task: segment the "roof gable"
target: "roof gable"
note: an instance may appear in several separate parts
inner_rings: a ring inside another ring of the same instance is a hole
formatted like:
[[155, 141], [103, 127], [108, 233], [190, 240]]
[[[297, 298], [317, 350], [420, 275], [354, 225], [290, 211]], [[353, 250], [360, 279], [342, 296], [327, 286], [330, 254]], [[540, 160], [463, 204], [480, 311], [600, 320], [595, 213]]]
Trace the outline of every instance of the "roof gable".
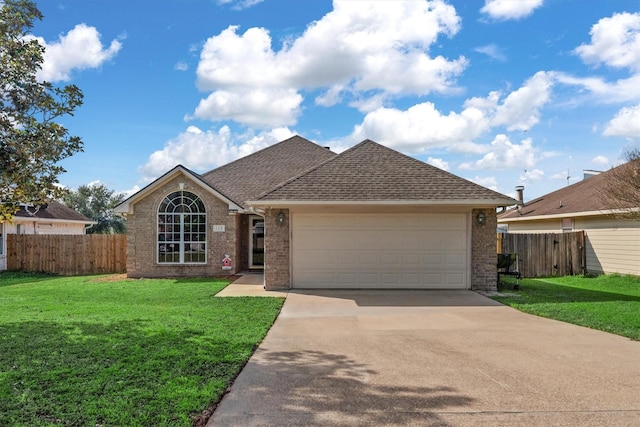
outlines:
[[275, 187], [320, 163], [337, 155], [333, 152], [297, 135], [252, 154], [229, 163], [202, 175], [202, 179], [210, 185], [226, 195], [236, 203], [246, 208], [246, 202]]
[[342, 202], [379, 202], [402, 201], [439, 204], [483, 204], [491, 206], [511, 205], [515, 203], [514, 199], [481, 186], [369, 140], [365, 141], [305, 172], [257, 198], [252, 204], [258, 204], [273, 201]]
[[[510, 220], [523, 220], [540, 217], [569, 216], [577, 214], [600, 214], [611, 213], [613, 207], [609, 206], [604, 195], [608, 181], [618, 168], [625, 167], [627, 163], [557, 190], [527, 202], [518, 209], [511, 209], [498, 216], [499, 221], [506, 222]], [[627, 206], [632, 209], [638, 206]]]
[[212, 187], [197, 174], [188, 169], [182, 165], [178, 165], [166, 173], [144, 188], [128, 198], [115, 207], [114, 211], [119, 214], [133, 213], [135, 203], [142, 199], [169, 181], [180, 175], [184, 176], [185, 178], [189, 179], [202, 188], [229, 205], [229, 210], [241, 210], [241, 207], [224, 194]]

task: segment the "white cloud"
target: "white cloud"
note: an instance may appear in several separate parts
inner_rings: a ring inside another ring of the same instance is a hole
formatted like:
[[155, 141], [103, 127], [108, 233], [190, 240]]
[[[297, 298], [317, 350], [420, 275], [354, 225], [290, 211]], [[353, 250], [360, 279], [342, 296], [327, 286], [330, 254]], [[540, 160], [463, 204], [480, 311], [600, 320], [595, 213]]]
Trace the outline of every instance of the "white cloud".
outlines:
[[295, 118], [299, 113], [302, 96], [292, 89], [267, 89], [262, 89], [226, 91], [214, 91], [208, 98], [201, 100], [194, 113], [197, 118], [216, 121], [227, 120], [233, 120], [254, 126], [273, 126], [282, 124], [289, 125], [295, 124]]
[[187, 63], [183, 61], [178, 61], [180, 62], [176, 63], [174, 68], [179, 71], [186, 71], [190, 68], [189, 67]]
[[474, 107], [465, 108], [460, 114], [454, 112], [444, 115], [439, 112], [432, 103], [427, 102], [415, 105], [404, 111], [393, 108], [380, 108], [367, 114], [360, 125], [356, 125], [350, 138], [353, 142], [369, 138], [393, 148], [412, 153], [420, 153], [431, 147], [444, 147], [464, 149], [473, 146], [472, 139], [489, 129], [489, 122], [482, 111]]
[[492, 19], [499, 20], [518, 20], [526, 17], [532, 14], [535, 9], [543, 5], [543, 0], [486, 0], [481, 12], [489, 15]]
[[386, 97], [382, 94], [376, 94], [378, 95], [371, 96], [361, 99], [356, 100], [349, 103], [350, 106], [358, 109], [362, 113], [368, 113], [376, 110], [382, 107], [386, 101]]
[[526, 82], [523, 86], [509, 94], [502, 105], [498, 107], [492, 125], [505, 125], [508, 130], [527, 130], [539, 122], [540, 109], [549, 101], [554, 80], [552, 73], [542, 72], [537, 73]]
[[563, 171], [559, 172], [550, 176], [550, 179], [559, 180], [563, 180], [568, 181], [568, 176], [570, 180], [571, 178], [569, 175], [569, 171]]
[[524, 173], [519, 176], [519, 182], [522, 183], [526, 183], [532, 181], [538, 181], [544, 178], [544, 173], [542, 170], [538, 169], [534, 169], [532, 170], [525, 170]]
[[427, 161], [425, 162], [427, 163], [438, 168], [443, 170], [448, 171], [450, 170], [450, 166], [449, 163], [444, 160], [440, 158], [438, 158], [428, 157]]
[[591, 160], [591, 162], [600, 166], [606, 166], [610, 164], [610, 162], [608, 158], [604, 156], [600, 155], [598, 155]]
[[507, 136], [503, 134], [498, 134], [490, 145], [490, 151], [479, 161], [462, 163], [459, 167], [462, 170], [467, 170], [494, 169], [498, 170], [511, 169], [531, 169], [537, 161], [537, 149], [533, 147], [532, 140], [529, 138], [522, 140], [520, 144], [515, 144], [511, 142]]
[[490, 151], [491, 147], [473, 142], [480, 136], [495, 127], [504, 126], [508, 130], [527, 130], [539, 122], [540, 110], [550, 99], [554, 73], [538, 72], [533, 76], [520, 88], [510, 93], [502, 100], [502, 93], [493, 90], [485, 98], [477, 97], [467, 99], [464, 104], [464, 109], [459, 113], [451, 111], [447, 115], [438, 111], [433, 103], [428, 102], [417, 104], [403, 111], [395, 108], [379, 107], [367, 113], [361, 123], [355, 126], [348, 140], [353, 143], [367, 138], [375, 140], [388, 146], [412, 154], [423, 153], [430, 148], [443, 147], [455, 152], [480, 154]]
[[264, 1], [265, 0], [218, 0], [218, 4], [223, 5], [229, 4], [233, 4], [232, 9], [237, 10], [243, 10], [251, 7]]
[[120, 194], [124, 195], [125, 199], [131, 196], [141, 190], [141, 188], [139, 185], [135, 185], [131, 188], [126, 190], [114, 192], [116, 193], [113, 195], [120, 195]]
[[477, 184], [493, 190], [498, 192], [498, 186], [496, 177], [492, 176], [486, 177], [479, 177], [477, 176], [469, 180]]
[[281, 128], [275, 129], [255, 135], [232, 135], [229, 127], [224, 126], [217, 131], [210, 130], [204, 131], [194, 126], [189, 126], [186, 131], [180, 134], [175, 138], [167, 141], [162, 150], [156, 151], [150, 155], [147, 163], [139, 168], [144, 180], [149, 182], [171, 169], [179, 164], [196, 171], [203, 172], [225, 164], [293, 136], [292, 132], [287, 128]]
[[640, 72], [640, 13], [631, 14], [625, 12], [601, 19], [591, 29], [591, 44], [582, 44], [574, 50], [586, 64], [604, 64], [610, 67], [619, 68], [629, 68]]
[[640, 140], [640, 104], [632, 107], [622, 108], [610, 122], [607, 125], [602, 135], [611, 136], [619, 136], [634, 140]]
[[319, 96], [315, 100], [316, 104], [321, 106], [328, 107], [338, 104], [341, 100], [341, 93], [345, 87], [342, 85], [334, 85], [329, 88], [326, 92]]
[[[385, 96], [401, 94], [425, 95], [432, 92], [455, 92], [455, 78], [462, 73], [467, 64], [465, 57], [449, 60], [441, 56], [431, 57], [428, 51], [441, 35], [452, 36], [460, 29], [460, 20], [453, 7], [442, 1], [382, 1], [368, 2], [334, 1], [334, 10], [310, 25], [300, 37], [285, 43], [279, 51], [274, 51], [269, 31], [263, 28], [250, 28], [240, 35], [238, 26], [230, 26], [219, 34], [208, 39], [202, 50], [197, 71], [197, 85], [202, 90], [213, 93], [198, 106], [197, 116], [214, 120], [230, 119], [246, 123], [245, 100], [250, 111], [255, 108], [255, 92], [269, 97], [269, 102], [261, 102], [262, 114], [271, 118], [263, 124], [271, 126], [296, 123], [303, 98], [302, 92], [319, 89], [326, 92], [315, 99], [318, 104], [327, 106], [354, 100], [362, 105], [370, 105], [364, 98], [373, 97], [378, 104]], [[231, 99], [234, 105], [222, 115], [218, 112], [221, 99]], [[286, 105], [280, 105], [281, 94], [285, 94]], [[255, 123], [255, 114], [248, 114], [249, 119]], [[270, 108], [278, 108], [276, 112], [270, 113]]]
[[495, 43], [487, 45], [475, 48], [474, 51], [484, 54], [497, 61], [501, 62], [505, 62], [508, 58], [506, 56]]
[[579, 78], [563, 73], [553, 73], [557, 82], [569, 85], [579, 86], [588, 91], [591, 96], [586, 98], [586, 102], [594, 98], [596, 102], [608, 104], [627, 102], [636, 102], [640, 100], [640, 73], [625, 79], [620, 79], [612, 83], [607, 82], [598, 77]]
[[71, 73], [75, 70], [81, 70], [100, 67], [104, 63], [115, 57], [122, 47], [121, 41], [113, 40], [107, 48], [102, 45], [100, 38], [100, 34], [95, 27], [91, 27], [84, 24], [78, 24], [65, 35], [60, 35], [59, 40], [49, 43], [40, 37], [28, 37], [37, 39], [40, 44], [45, 47], [44, 59], [41, 70], [37, 74], [37, 79], [54, 82], [59, 81], [67, 81], [71, 79]]

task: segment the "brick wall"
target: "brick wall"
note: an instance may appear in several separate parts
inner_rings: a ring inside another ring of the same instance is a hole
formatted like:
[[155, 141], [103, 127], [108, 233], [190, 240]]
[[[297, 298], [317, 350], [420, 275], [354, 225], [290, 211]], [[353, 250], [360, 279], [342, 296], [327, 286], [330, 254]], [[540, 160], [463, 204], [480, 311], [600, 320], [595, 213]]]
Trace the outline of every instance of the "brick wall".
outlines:
[[[233, 274], [239, 272], [238, 261], [237, 233], [240, 215], [229, 215], [228, 210], [228, 205], [200, 187], [187, 177], [177, 177], [162, 186], [134, 205], [134, 213], [127, 216], [127, 276], [132, 277], [191, 277]], [[160, 202], [172, 192], [180, 190], [179, 183], [184, 183], [184, 190], [192, 192], [202, 199], [206, 207], [207, 221], [207, 264], [163, 265], [157, 263], [157, 212]], [[225, 254], [229, 254], [232, 258], [233, 270], [222, 270], [222, 260]], [[225, 232], [213, 232], [213, 224], [225, 226]]]
[[[291, 284], [290, 269], [290, 213], [288, 209], [270, 209], [265, 212], [265, 260], [264, 277], [266, 289], [276, 289], [289, 288]], [[278, 216], [281, 212], [284, 216], [284, 223], [279, 225]]]
[[[497, 291], [497, 244], [496, 235], [497, 217], [495, 209], [474, 209], [472, 212], [472, 223], [471, 286], [473, 290]], [[482, 212], [485, 216], [485, 224], [481, 226], [477, 225], [476, 216]]]

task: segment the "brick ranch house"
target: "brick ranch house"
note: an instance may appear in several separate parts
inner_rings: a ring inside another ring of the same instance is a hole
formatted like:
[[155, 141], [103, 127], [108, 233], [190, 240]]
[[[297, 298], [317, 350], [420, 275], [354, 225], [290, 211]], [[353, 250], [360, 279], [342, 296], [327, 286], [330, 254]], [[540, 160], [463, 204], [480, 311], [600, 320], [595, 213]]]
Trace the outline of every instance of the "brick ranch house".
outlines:
[[496, 288], [496, 207], [516, 204], [515, 200], [368, 140], [338, 155], [297, 135], [274, 145], [201, 175], [179, 165], [116, 207], [116, 211], [127, 219], [127, 274], [131, 277], [172, 277], [234, 274], [253, 269], [264, 270], [265, 289], [300, 288], [459, 289], [492, 290]]

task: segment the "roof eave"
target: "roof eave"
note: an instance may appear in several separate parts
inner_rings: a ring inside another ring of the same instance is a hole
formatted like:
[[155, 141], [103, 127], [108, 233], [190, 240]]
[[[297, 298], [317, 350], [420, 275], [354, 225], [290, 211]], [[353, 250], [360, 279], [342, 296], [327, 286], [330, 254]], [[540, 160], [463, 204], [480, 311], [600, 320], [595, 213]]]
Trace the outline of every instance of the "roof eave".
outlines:
[[440, 200], [365, 200], [361, 201], [355, 200], [263, 200], [246, 201], [249, 206], [256, 208], [272, 207], [273, 208], [293, 206], [305, 206], [324, 205], [337, 206], [360, 205], [371, 206], [382, 205], [387, 206], [391, 205], [412, 206], [463, 206], [493, 208], [513, 205], [514, 199], [508, 199], [499, 200], [491, 199], [479, 199], [447, 200], [444, 199]]
[[628, 209], [615, 209], [591, 211], [571, 212], [560, 214], [549, 214], [528, 216], [524, 215], [519, 217], [498, 218], [498, 223], [518, 222], [525, 221], [545, 220], [556, 219], [579, 217], [601, 216], [610, 215], [622, 215], [636, 212], [640, 212], [640, 208], [632, 208]]
[[77, 224], [90, 225], [94, 225], [99, 223], [93, 220], [89, 220], [85, 221], [81, 220], [66, 219], [56, 218], [43, 218], [34, 216], [32, 217], [18, 216], [14, 216], [12, 222], [19, 222], [54, 223]]

